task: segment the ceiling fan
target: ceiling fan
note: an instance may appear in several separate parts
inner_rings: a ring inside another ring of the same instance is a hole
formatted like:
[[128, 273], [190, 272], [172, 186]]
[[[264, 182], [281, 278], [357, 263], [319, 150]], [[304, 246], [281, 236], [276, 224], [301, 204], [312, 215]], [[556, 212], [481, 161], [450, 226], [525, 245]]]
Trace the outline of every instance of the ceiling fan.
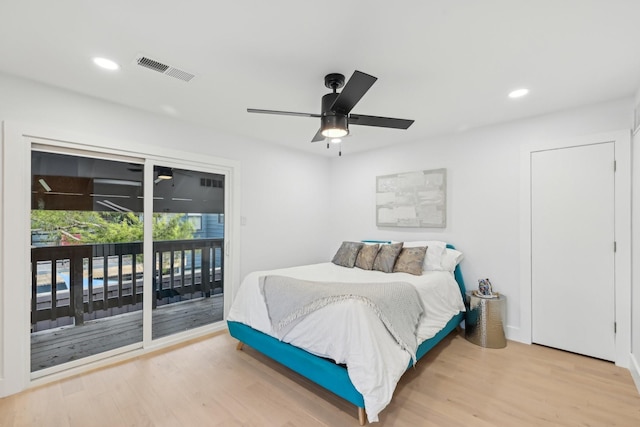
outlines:
[[[247, 111], [251, 113], [257, 113], [319, 118], [321, 122], [320, 128], [311, 141], [312, 142], [322, 141], [326, 138], [341, 138], [349, 135], [349, 124], [402, 129], [408, 129], [415, 120], [391, 118], [356, 114], [350, 112], [375, 82], [378, 78], [356, 70], [346, 83], [344, 75], [337, 73], [332, 73], [325, 76], [324, 81], [327, 88], [332, 89], [332, 93], [328, 93], [322, 97], [321, 114], [256, 109], [248, 108]], [[344, 86], [340, 94], [336, 91]]]

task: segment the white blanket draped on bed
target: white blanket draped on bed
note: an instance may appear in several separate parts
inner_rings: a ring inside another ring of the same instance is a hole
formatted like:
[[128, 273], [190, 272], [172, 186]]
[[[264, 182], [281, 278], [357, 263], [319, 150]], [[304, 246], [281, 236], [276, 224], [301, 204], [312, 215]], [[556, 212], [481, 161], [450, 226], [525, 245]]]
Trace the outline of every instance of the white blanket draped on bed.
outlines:
[[[348, 374], [354, 386], [363, 395], [368, 421], [373, 422], [378, 421], [378, 414], [390, 401], [397, 383], [409, 364], [410, 355], [400, 347], [373, 312], [358, 300], [347, 300], [329, 305], [308, 315], [294, 328], [282, 337], [282, 341], [292, 344], [318, 356], [330, 358], [347, 366]], [[436, 271], [425, 272], [421, 277], [403, 273], [386, 273], [341, 267], [330, 263], [324, 263], [263, 272], [253, 272], [245, 278], [235, 298], [227, 319], [244, 323], [259, 331], [275, 337], [259, 285], [259, 277], [267, 275], [277, 275], [312, 281], [367, 283], [406, 282], [415, 286], [421, 299], [425, 312], [418, 327], [418, 344], [434, 336], [457, 313], [465, 310], [458, 285], [450, 272]]]
[[307, 281], [284, 276], [269, 275], [260, 277], [260, 289], [263, 294], [272, 325], [272, 330], [281, 339], [306, 316], [330, 304], [336, 304], [349, 299], [359, 300], [373, 311], [396, 341], [403, 349], [409, 352], [414, 364], [416, 360], [417, 342], [417, 327], [424, 311], [419, 295], [413, 285], [402, 282], [376, 283], [358, 283]]

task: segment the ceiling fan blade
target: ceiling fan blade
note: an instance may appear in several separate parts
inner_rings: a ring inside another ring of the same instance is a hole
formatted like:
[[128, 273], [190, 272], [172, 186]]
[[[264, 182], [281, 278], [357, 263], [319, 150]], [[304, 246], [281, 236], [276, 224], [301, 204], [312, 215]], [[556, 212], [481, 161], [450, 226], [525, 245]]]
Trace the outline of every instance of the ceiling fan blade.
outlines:
[[257, 109], [247, 108], [247, 112], [252, 113], [272, 114], [277, 115], [287, 115], [294, 116], [307, 117], [320, 118], [321, 116], [320, 114], [293, 112], [273, 110], [269, 110]]
[[414, 120], [392, 118], [363, 115], [351, 114], [349, 117], [349, 124], [358, 125], [393, 128], [400, 129], [406, 129], [410, 127], [414, 122]]
[[375, 83], [378, 78], [356, 70], [347, 82], [331, 107], [331, 110], [343, 114], [348, 114], [370, 88]]
[[322, 128], [320, 128], [311, 141], [312, 142], [324, 141], [325, 137], [321, 132], [322, 132]]

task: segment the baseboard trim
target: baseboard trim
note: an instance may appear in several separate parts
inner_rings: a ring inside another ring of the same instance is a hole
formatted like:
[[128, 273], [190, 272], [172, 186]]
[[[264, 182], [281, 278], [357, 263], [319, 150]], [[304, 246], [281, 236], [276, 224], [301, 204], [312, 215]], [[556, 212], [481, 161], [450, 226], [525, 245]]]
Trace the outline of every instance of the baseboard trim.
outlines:
[[508, 340], [520, 342], [526, 344], [531, 344], [530, 340], [524, 339], [521, 335], [521, 328], [507, 325], [505, 329], [505, 333], [506, 337]]
[[640, 393], [640, 364], [636, 358], [632, 353], [630, 356], [630, 364], [629, 369], [631, 373], [631, 374], [639, 393]]

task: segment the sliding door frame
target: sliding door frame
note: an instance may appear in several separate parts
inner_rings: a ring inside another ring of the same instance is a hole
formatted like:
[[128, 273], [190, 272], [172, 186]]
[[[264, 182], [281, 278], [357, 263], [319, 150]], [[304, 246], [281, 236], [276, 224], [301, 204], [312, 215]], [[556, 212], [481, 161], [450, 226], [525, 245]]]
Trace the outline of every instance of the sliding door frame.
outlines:
[[233, 296], [239, 285], [240, 165], [237, 161], [205, 155], [155, 147], [126, 140], [114, 140], [93, 135], [85, 135], [16, 122], [3, 122], [0, 164], [2, 209], [0, 213], [0, 346], [0, 397], [15, 393], [22, 390], [137, 356], [184, 341], [226, 329], [224, 321], [155, 340], [151, 340], [151, 302], [152, 298], [151, 275], [144, 275], [144, 321], [142, 346], [134, 344], [125, 348], [125, 352], [116, 350], [84, 359], [78, 366], [68, 364], [59, 369], [50, 368], [41, 374], [33, 375], [30, 370], [30, 286], [15, 286], [16, 283], [30, 283], [30, 234], [31, 151], [35, 143], [39, 149], [49, 147], [55, 151], [108, 159], [128, 158], [143, 159], [145, 164], [144, 181], [144, 235], [145, 271], [151, 271], [152, 238], [151, 219], [153, 208], [152, 192], [153, 188], [153, 164], [159, 164], [225, 175], [225, 218], [224, 320], [227, 315]]

